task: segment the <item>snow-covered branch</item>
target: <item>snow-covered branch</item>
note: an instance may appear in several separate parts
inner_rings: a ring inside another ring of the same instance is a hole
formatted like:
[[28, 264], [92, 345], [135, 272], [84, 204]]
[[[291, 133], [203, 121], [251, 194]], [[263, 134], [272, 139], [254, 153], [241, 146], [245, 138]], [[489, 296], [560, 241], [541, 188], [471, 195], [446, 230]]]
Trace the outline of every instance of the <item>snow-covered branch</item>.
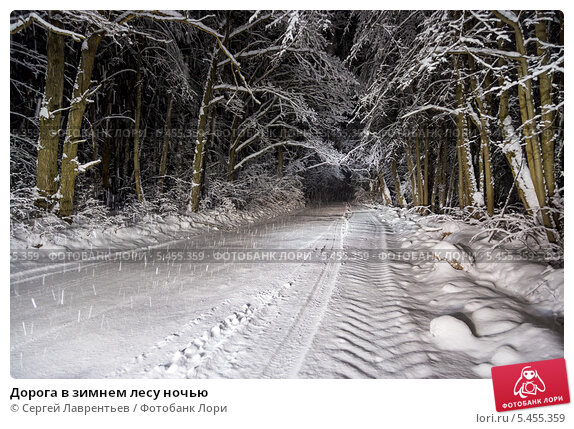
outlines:
[[10, 34], [14, 34], [23, 30], [35, 22], [36, 23], [47, 30], [64, 36], [71, 37], [75, 41], [81, 41], [86, 38], [84, 35], [68, 30], [53, 24], [47, 21], [34, 12], [32, 12], [25, 17], [18, 17], [15, 21], [11, 22], [10, 27]]

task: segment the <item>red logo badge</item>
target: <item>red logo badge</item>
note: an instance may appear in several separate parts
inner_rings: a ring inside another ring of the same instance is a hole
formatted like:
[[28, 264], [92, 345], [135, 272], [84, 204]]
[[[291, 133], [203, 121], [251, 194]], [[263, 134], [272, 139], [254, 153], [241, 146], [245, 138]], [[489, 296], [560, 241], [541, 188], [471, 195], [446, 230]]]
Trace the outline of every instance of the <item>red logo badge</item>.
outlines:
[[505, 411], [561, 404], [570, 402], [565, 361], [563, 358], [550, 360], [495, 367], [491, 368], [496, 407], [496, 411]]

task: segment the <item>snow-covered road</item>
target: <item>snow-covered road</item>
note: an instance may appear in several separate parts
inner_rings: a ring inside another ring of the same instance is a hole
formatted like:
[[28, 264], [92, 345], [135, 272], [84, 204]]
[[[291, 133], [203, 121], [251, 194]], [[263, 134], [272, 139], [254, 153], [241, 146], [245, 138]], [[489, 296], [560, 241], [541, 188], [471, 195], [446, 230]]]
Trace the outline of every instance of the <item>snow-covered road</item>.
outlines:
[[[161, 261], [156, 258], [137, 262], [115, 261], [69, 264], [55, 270], [54, 264], [11, 275], [11, 374], [18, 378], [182, 378], [189, 377], [212, 378], [412, 378], [445, 377], [456, 378], [489, 377], [489, 366], [563, 356], [563, 336], [547, 305], [528, 302], [500, 287], [499, 281], [510, 276], [494, 276], [488, 267], [457, 270], [449, 263], [432, 260], [402, 261], [360, 257], [339, 261], [340, 250], [350, 255], [404, 248], [431, 249], [445, 237], [438, 232], [427, 231], [412, 220], [399, 217], [396, 211], [381, 211], [342, 204], [304, 209], [291, 215], [228, 232], [212, 231], [191, 239], [172, 242], [169, 247], [177, 257]], [[251, 249], [266, 255], [272, 250], [327, 255], [322, 261], [193, 261], [193, 252], [209, 249]], [[535, 276], [552, 275], [542, 265]]]

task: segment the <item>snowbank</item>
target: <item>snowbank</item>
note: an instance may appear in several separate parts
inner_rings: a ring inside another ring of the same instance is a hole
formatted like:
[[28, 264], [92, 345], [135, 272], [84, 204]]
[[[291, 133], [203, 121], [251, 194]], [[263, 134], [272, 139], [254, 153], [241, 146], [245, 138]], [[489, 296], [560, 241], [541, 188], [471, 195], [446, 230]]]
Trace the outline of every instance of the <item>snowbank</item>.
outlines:
[[[232, 230], [245, 225], [274, 218], [305, 207], [302, 194], [294, 194], [290, 199], [279, 204], [274, 197], [270, 196], [253, 201], [243, 209], [236, 209], [232, 204], [222, 205], [209, 209], [204, 209], [197, 213], [182, 214], [175, 212], [157, 213], [157, 207], [145, 203], [120, 214], [109, 215], [98, 205], [92, 218], [86, 211], [74, 216], [71, 224], [52, 214], [27, 222], [11, 221], [11, 251], [25, 256], [25, 251], [52, 250], [80, 251], [102, 249], [115, 251], [142, 250], [165, 246], [178, 241], [187, 239], [207, 231], [220, 230]], [[33, 260], [19, 257], [10, 259], [12, 276], [21, 276], [28, 270], [36, 266]]]
[[418, 296], [417, 311], [428, 313], [429, 325], [428, 331], [429, 341], [442, 350], [466, 354], [472, 358], [474, 374], [480, 377], [490, 378], [490, 367], [495, 366], [563, 357], [564, 277], [564, 270], [551, 265], [548, 260], [538, 258], [534, 248], [525, 253], [525, 249], [513, 242], [503, 243], [495, 239], [489, 240], [489, 234], [479, 234], [483, 228], [480, 223], [471, 225], [448, 216], [424, 216], [402, 209], [379, 207], [379, 219], [400, 229], [396, 245], [402, 253], [409, 250], [426, 253], [428, 258], [408, 263], [416, 274], [408, 279], [413, 296]]

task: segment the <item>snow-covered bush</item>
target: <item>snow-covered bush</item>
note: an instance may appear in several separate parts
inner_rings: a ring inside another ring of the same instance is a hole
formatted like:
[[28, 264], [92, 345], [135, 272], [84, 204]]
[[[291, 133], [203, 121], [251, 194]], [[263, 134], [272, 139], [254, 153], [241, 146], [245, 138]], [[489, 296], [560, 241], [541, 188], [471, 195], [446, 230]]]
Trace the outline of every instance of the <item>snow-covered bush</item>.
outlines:
[[362, 187], [357, 187], [354, 193], [353, 200], [353, 202], [358, 203], [368, 203], [372, 202], [371, 193], [371, 192], [366, 189]]
[[[454, 232], [449, 229], [458, 223], [477, 226], [480, 230], [471, 238], [470, 243], [485, 239], [492, 244], [493, 248], [504, 247], [517, 248], [548, 252], [560, 259], [563, 249], [563, 241], [559, 236], [556, 243], [549, 243], [547, 236], [547, 229], [538, 221], [519, 207], [509, 207], [504, 210], [497, 210], [494, 215], [488, 216], [484, 208], [470, 207], [464, 209], [456, 208], [445, 208], [443, 214], [431, 214], [425, 217], [424, 223], [437, 223], [445, 226], [443, 233], [447, 234]], [[417, 208], [408, 210], [412, 214]]]
[[258, 175], [246, 174], [232, 182], [219, 179], [210, 180], [208, 189], [202, 200], [201, 206], [202, 210], [214, 209], [232, 212], [237, 210], [256, 211], [269, 211], [277, 213], [285, 212], [304, 205], [304, 197], [300, 180], [296, 177], [292, 176], [281, 178], [261, 171]]

